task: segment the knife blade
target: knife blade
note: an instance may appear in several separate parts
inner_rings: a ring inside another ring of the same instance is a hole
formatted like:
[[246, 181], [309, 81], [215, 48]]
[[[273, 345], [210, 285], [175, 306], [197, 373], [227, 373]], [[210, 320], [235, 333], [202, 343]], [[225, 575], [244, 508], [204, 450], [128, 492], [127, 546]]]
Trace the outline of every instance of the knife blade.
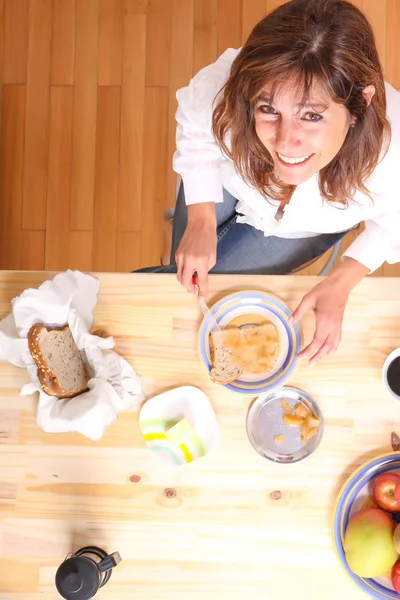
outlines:
[[211, 324], [211, 329], [218, 331], [222, 331], [218, 324], [212, 312], [209, 308], [206, 302], [204, 297], [200, 295], [200, 289], [198, 283], [197, 273], [195, 272], [192, 277], [192, 281], [196, 294], [198, 298], [199, 304], [205, 318], [206, 319], [210, 320]]

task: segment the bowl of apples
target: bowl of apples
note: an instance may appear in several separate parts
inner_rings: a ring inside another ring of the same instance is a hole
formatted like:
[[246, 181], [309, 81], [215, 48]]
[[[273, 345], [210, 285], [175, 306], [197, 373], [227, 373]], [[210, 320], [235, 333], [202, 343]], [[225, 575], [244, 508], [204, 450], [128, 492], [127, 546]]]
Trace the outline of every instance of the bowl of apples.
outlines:
[[400, 600], [400, 453], [399, 451], [377, 457], [361, 466], [345, 483], [338, 497], [334, 513], [333, 535], [335, 547], [340, 561], [347, 573], [355, 583], [372, 597], [381, 600], [385, 599]]

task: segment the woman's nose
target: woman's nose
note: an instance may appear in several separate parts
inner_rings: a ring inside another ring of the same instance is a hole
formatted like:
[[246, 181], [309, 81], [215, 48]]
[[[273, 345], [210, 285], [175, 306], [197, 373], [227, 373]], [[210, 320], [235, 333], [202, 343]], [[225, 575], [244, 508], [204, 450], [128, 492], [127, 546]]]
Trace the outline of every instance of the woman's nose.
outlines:
[[277, 123], [276, 140], [276, 149], [277, 151], [290, 157], [292, 152], [301, 147], [302, 143], [301, 127], [296, 122], [291, 119], [282, 119]]

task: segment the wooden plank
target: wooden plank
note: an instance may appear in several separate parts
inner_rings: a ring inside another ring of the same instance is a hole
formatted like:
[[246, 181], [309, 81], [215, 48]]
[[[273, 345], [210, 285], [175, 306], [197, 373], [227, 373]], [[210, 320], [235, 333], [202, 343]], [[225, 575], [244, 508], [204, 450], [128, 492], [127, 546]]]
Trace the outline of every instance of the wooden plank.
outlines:
[[4, 32], [5, 20], [5, 0], [0, 0], [0, 83], [2, 84], [3, 80], [4, 58], [4, 36], [5, 30]]
[[74, 81], [75, 35], [75, 0], [53, 0], [53, 17], [52, 40], [51, 75], [51, 85], [73, 85]]
[[7, 592], [12, 591], [13, 595], [18, 593], [29, 594], [30, 597], [39, 590], [39, 571], [40, 567], [36, 564], [29, 563], [21, 557], [18, 559], [2, 556], [2, 589]]
[[278, 7], [286, 3], [286, 0], [266, 0], [266, 14], [271, 12], [277, 8]]
[[172, 34], [171, 57], [171, 63], [169, 75], [169, 83], [173, 96], [175, 97], [176, 90], [188, 84], [190, 79], [193, 74], [194, 11], [195, 5], [195, 0], [174, 0], [172, 20]]
[[99, 39], [98, 62], [98, 85], [121, 85], [122, 41], [123, 6], [124, 0], [100, 0], [99, 9]]
[[4, 32], [4, 61], [3, 82], [6, 84], [26, 84], [27, 74], [28, 29], [29, 13], [29, 0], [6, 0], [5, 9]]
[[[5, 9], [5, 0], [0, 0], [0, 108], [1, 104], [2, 86], [3, 80], [4, 58], [4, 31]], [[0, 120], [0, 137], [1, 135], [1, 118]], [[0, 113], [1, 116], [1, 110]]]
[[144, 145], [143, 152], [144, 159], [143, 182], [141, 254], [141, 263], [148, 266], [153, 265], [159, 265], [162, 253], [163, 241], [163, 213], [166, 178], [167, 129], [168, 119], [168, 88], [146, 88]]
[[3, 87], [1, 114], [2, 128], [2, 133], [0, 141], [0, 269], [19, 269], [22, 202], [23, 163], [24, 151], [25, 126], [26, 90], [24, 86], [12, 86], [8, 85]]
[[[360, 600], [368, 598], [349, 581], [333, 556], [330, 523], [334, 502], [342, 482], [362, 464], [386, 447], [398, 418], [399, 405], [382, 390], [382, 360], [397, 346], [400, 334], [399, 281], [366, 279], [353, 291], [347, 305], [341, 345], [334, 355], [310, 369], [305, 361], [299, 365], [292, 383], [313, 394], [324, 416], [324, 435], [318, 451], [291, 470], [260, 458], [248, 442], [244, 419], [251, 398], [244, 399], [211, 382], [196, 352], [201, 314], [196, 298], [186, 293], [173, 276], [100, 274], [100, 291], [95, 324], [115, 336], [118, 348], [140, 374], [146, 394], [150, 397], [188, 382], [208, 395], [222, 433], [220, 447], [201, 462], [185, 469], [163, 470], [144, 444], [138, 421], [138, 407], [122, 414], [95, 444], [80, 434], [46, 434], [35, 423], [36, 398], [20, 398], [19, 389], [27, 374], [6, 362], [1, 363], [0, 400], [3, 411], [0, 421], [9, 437], [1, 447], [2, 482], [0, 488], [2, 515], [1, 549], [2, 569], [2, 600], [55, 600], [54, 572], [69, 551], [90, 544], [121, 552], [123, 561], [100, 597], [115, 600], [253, 600], [289, 599]], [[319, 280], [312, 278], [249, 276], [211, 276], [212, 302], [232, 291], [251, 289], [272, 290], [293, 310]], [[0, 304], [6, 312], [11, 298], [28, 287], [37, 287], [47, 275], [15, 273], [0, 273]], [[301, 322], [305, 342], [311, 338], [316, 328], [311, 311]], [[19, 420], [19, 445], [10, 442]], [[282, 498], [273, 500], [272, 490], [281, 490]]]
[[21, 247], [20, 252], [20, 261], [19, 268], [22, 270], [31, 270], [40, 271], [44, 270], [45, 260], [45, 239], [46, 235], [44, 231], [21, 231], [20, 243]]
[[400, 277], [400, 263], [390, 264], [385, 262], [382, 268], [382, 275], [385, 277]]
[[94, 271], [115, 271], [116, 263], [118, 210], [118, 183], [120, 132], [120, 87], [98, 87], [98, 102], [96, 148], [95, 191], [95, 202], [93, 236], [93, 259], [92, 263]]
[[175, 206], [176, 184], [177, 175], [172, 168], [172, 158], [176, 148], [176, 122], [175, 115], [177, 107], [176, 96], [176, 91], [180, 88], [188, 85], [193, 73], [193, 39], [194, 17], [194, 0], [174, 0], [170, 73], [169, 92], [168, 115], [167, 184], [164, 209]]
[[116, 269], [119, 272], [131, 272], [141, 267], [141, 236], [140, 232], [118, 232], [117, 252]]
[[148, 0], [147, 17], [147, 33], [146, 56], [146, 86], [168, 86], [169, 82], [169, 76], [171, 45], [172, 11], [173, 2], [162, 0]]
[[53, 86], [51, 89], [50, 100], [49, 162], [48, 171], [48, 203], [46, 227], [46, 246], [45, 269], [52, 270], [66, 270], [69, 266], [69, 238], [71, 179], [72, 120], [73, 102], [73, 89], [68, 86]]
[[73, 132], [72, 177], [71, 218], [70, 230], [92, 230], [93, 222], [95, 151], [96, 125], [97, 90], [98, 21], [98, 0], [76, 0], [76, 25], [75, 70]]
[[246, 41], [252, 30], [255, 25], [265, 16], [266, 12], [266, 7], [265, 0], [244, 0], [242, 8], [242, 24], [241, 39], [243, 44]]
[[239, 48], [241, 44], [241, 28], [242, 6], [242, 0], [219, 0], [218, 13], [218, 18], [217, 39], [218, 37], [217, 50], [219, 56], [229, 48]]
[[386, 61], [386, 77], [389, 83], [398, 89], [400, 89], [400, 71], [399, 48], [400, 14], [400, 4], [398, 0], [387, 0], [387, 38]]
[[93, 231], [70, 231], [69, 236], [69, 268], [80, 270], [84, 272], [88, 272], [92, 270]]
[[26, 124], [23, 196], [23, 213], [22, 228], [29, 230], [44, 230], [46, 221], [46, 189], [48, 142], [50, 65], [51, 46], [52, 10], [52, 0], [31, 0], [29, 16], [29, 35], [26, 103]]
[[194, 36], [193, 70], [195, 74], [204, 67], [214, 62], [217, 58], [217, 32], [218, 10], [218, 0], [195, 0], [195, 13]]
[[145, 87], [146, 55], [146, 25], [145, 4], [136, 0], [125, 0], [124, 6], [123, 53], [123, 62], [121, 101], [121, 124], [119, 180], [118, 215], [118, 231], [140, 231], [141, 225], [141, 207], [143, 156], [142, 154]]
[[[378, 2], [375, 0], [363, 0], [362, 8], [364, 13], [368, 19], [374, 31], [375, 39], [381, 63], [384, 70], [386, 65], [387, 28], [387, 4], [386, 0], [381, 0]], [[398, 51], [398, 57], [400, 54]]]

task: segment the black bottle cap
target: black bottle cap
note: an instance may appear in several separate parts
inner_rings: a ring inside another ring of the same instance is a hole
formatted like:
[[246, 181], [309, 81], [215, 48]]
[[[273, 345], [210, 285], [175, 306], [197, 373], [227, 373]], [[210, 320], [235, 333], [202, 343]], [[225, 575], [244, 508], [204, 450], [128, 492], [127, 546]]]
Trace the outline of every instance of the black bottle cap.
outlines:
[[98, 569], [94, 563], [90, 559], [80, 556], [73, 556], [62, 563], [57, 571], [55, 581], [57, 589], [60, 595], [67, 600], [90, 600], [98, 591], [100, 584], [100, 574]]

